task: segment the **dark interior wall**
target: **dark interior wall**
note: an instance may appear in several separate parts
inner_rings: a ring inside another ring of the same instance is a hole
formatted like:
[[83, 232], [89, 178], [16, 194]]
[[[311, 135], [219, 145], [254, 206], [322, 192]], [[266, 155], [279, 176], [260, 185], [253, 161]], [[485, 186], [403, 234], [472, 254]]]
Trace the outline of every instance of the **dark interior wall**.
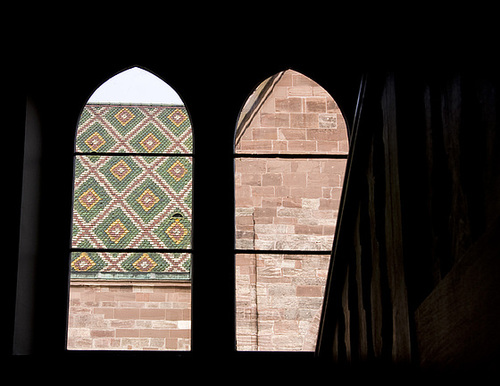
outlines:
[[494, 72], [456, 71], [425, 71], [418, 74], [402, 72], [375, 75], [367, 78], [364, 108], [359, 121], [342, 217], [331, 271], [329, 295], [326, 299], [319, 355], [330, 356], [342, 363], [361, 363], [381, 360], [390, 363], [406, 363], [433, 368], [463, 368], [494, 364], [499, 354], [498, 333], [494, 322], [498, 319], [498, 243], [493, 240], [500, 212], [496, 198], [500, 181], [498, 153], [498, 80]]
[[[198, 364], [210, 358], [210, 363], [221, 363], [220, 358], [232, 357], [234, 344], [233, 263], [232, 259], [233, 212], [225, 209], [233, 199], [232, 135], [239, 109], [255, 86], [269, 76], [290, 67], [320, 83], [340, 105], [348, 120], [353, 120], [361, 74], [376, 69], [363, 110], [368, 115], [360, 126], [365, 134], [358, 144], [357, 164], [350, 181], [356, 204], [346, 204], [343, 229], [354, 236], [344, 238], [345, 257], [336, 256], [337, 267], [352, 265], [349, 274], [351, 287], [343, 285], [347, 272], [336, 276], [329, 301], [339, 301], [330, 308], [340, 318], [324, 319], [323, 334], [343, 343], [341, 359], [345, 358], [348, 343], [368, 358], [393, 358], [392, 322], [391, 296], [386, 265], [385, 198], [386, 176], [381, 98], [386, 82], [385, 71], [401, 69], [393, 83], [395, 98], [385, 100], [386, 112], [396, 111], [396, 130], [404, 263], [409, 315], [412, 361], [419, 361], [416, 327], [412, 313], [429, 297], [464, 252], [483, 239], [498, 211], [497, 161], [498, 143], [496, 116], [498, 112], [497, 81], [485, 29], [481, 27], [478, 40], [471, 37], [470, 8], [466, 20], [455, 22], [470, 29], [456, 36], [451, 29], [444, 36], [434, 36], [422, 18], [416, 23], [426, 31], [420, 41], [397, 34], [388, 24], [370, 14], [385, 33], [381, 38], [372, 27], [359, 34], [361, 20], [353, 20], [341, 35], [341, 14], [294, 12], [294, 17], [286, 20], [287, 26], [297, 26], [297, 34], [285, 34], [279, 27], [264, 29], [265, 40], [237, 17], [227, 26], [206, 15], [191, 39], [166, 38], [159, 45], [154, 37], [166, 35], [165, 29], [173, 29], [167, 12], [156, 29], [124, 29], [122, 22], [103, 39], [96, 27], [110, 20], [97, 17], [81, 26], [80, 36], [68, 36], [66, 26], [76, 20], [68, 16], [63, 29], [35, 12], [26, 38], [14, 54], [10, 76], [18, 80], [10, 97], [14, 112], [9, 121], [11, 133], [8, 178], [11, 183], [7, 216], [10, 226], [5, 235], [11, 241], [5, 254], [12, 257], [6, 264], [4, 280], [7, 309], [3, 316], [10, 321], [3, 351], [11, 354], [14, 331], [16, 289], [25, 286], [17, 273], [24, 270], [19, 245], [28, 246], [20, 231], [23, 195], [39, 197], [34, 234], [29, 230], [27, 238], [40, 240], [32, 255], [36, 260], [31, 298], [23, 306], [29, 307], [33, 316], [20, 323], [33, 334], [24, 347], [40, 356], [62, 359], [64, 353], [67, 288], [68, 250], [70, 240], [73, 138], [80, 109], [95, 88], [119, 71], [139, 64], [162, 78], [182, 96], [194, 122], [196, 156], [195, 179], [200, 182], [195, 190], [195, 234], [195, 247], [201, 255], [193, 270], [193, 307], [204, 310], [203, 292], [208, 289], [223, 293], [218, 304], [210, 304], [210, 312], [194, 311], [193, 350]], [[26, 110], [26, 96], [36, 112], [42, 139], [39, 186], [23, 181], [25, 121], [32, 118]], [[451, 138], [444, 133], [457, 118], [442, 111], [458, 104], [455, 89], [465, 104], [458, 122], [467, 122]], [[312, 34], [304, 37], [298, 19], [307, 17], [317, 24]], [[227, 33], [239, 24], [250, 33], [244, 37]], [[457, 137], [459, 142], [460, 174], [453, 160]], [[304, 363], [302, 358], [293, 363], [286, 357], [284, 370]], [[212, 260], [218, 260], [217, 276], [225, 280], [214, 280]], [[464, 200], [449, 195], [459, 185]], [[276, 357], [265, 356], [263, 361], [274, 367]], [[464, 65], [464, 58], [476, 58], [473, 66]], [[489, 324], [481, 339], [494, 333]], [[349, 305], [352, 318], [346, 320], [344, 311]], [[338, 334], [350, 327], [348, 339]], [[218, 188], [206, 190], [200, 187], [214, 184]], [[453, 233], [457, 223], [464, 231]], [[357, 360], [361, 355], [350, 353], [350, 358]], [[365, 324], [356, 316], [365, 314]], [[378, 307], [370, 304], [378, 296]], [[224, 321], [222, 325], [207, 314]], [[406, 16], [397, 19], [406, 24]], [[462, 224], [464, 212], [468, 221]]]
[[[447, 74], [435, 74], [424, 79], [405, 79], [400, 87], [412, 90], [400, 104], [402, 129], [400, 144], [405, 150], [401, 154], [401, 163], [405, 165], [405, 173], [401, 174], [404, 202], [407, 213], [405, 225], [408, 243], [414, 245], [408, 258], [410, 271], [420, 272], [414, 279], [416, 289], [413, 294], [413, 302], [417, 305], [421, 302], [464, 254], [495, 222], [499, 213], [498, 202], [495, 198], [499, 190], [499, 166], [497, 151], [499, 144], [498, 133], [498, 80], [494, 74], [486, 72], [481, 74], [464, 72]], [[424, 231], [418, 233], [418, 226]]]
[[[403, 196], [412, 197], [409, 191], [422, 196], [415, 205], [407, 199], [406, 209], [408, 214], [405, 224], [408, 245], [415, 245], [405, 257], [409, 274], [408, 288], [415, 317], [415, 339], [420, 362], [427, 366], [477, 366], [495, 363], [500, 353], [499, 336], [494, 322], [498, 319], [500, 306], [497, 283], [500, 278], [498, 242], [491, 237], [498, 232], [499, 208], [497, 199], [499, 191], [499, 164], [498, 79], [493, 74], [462, 72], [427, 80], [420, 95], [420, 115], [424, 120], [425, 141], [420, 141], [421, 154], [419, 163], [425, 165], [417, 175], [426, 182], [415, 187], [409, 176], [415, 168], [409, 167], [406, 176], [406, 192]], [[407, 139], [403, 146], [410, 149], [411, 140]], [[399, 162], [411, 164], [409, 157]], [[425, 231], [418, 235], [419, 227]], [[412, 223], [412, 217], [420, 220]]]

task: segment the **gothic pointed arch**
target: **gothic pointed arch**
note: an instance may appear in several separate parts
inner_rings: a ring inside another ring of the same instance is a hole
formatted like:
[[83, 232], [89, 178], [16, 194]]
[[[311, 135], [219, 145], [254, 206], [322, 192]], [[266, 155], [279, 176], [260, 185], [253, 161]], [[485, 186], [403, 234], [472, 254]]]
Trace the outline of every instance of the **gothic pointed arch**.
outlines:
[[[68, 349], [132, 349], [185, 350], [190, 348], [190, 296], [192, 221], [192, 175], [193, 135], [190, 116], [179, 95], [166, 83], [148, 71], [135, 67], [118, 74], [101, 85], [94, 93], [83, 108], [77, 127], [74, 162], [74, 190], [70, 274], [71, 275], [68, 338]], [[144, 295], [154, 287], [155, 296]]]
[[336, 224], [349, 148], [346, 122], [339, 107], [331, 95], [315, 81], [294, 70], [286, 70], [269, 77], [256, 88], [244, 104], [237, 121], [234, 149], [235, 175], [235, 229], [237, 350], [262, 351], [312, 351], [317, 333], [326, 279], [334, 238]]

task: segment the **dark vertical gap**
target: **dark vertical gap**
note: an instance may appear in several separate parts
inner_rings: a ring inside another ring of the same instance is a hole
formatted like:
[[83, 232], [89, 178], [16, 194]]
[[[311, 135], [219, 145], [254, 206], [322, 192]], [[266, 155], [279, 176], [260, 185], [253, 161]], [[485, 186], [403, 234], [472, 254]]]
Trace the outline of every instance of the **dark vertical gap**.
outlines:
[[[352, 236], [351, 241], [352, 242], [350, 250], [349, 259], [348, 282], [348, 303], [350, 334], [348, 338], [350, 341], [350, 362], [354, 363], [358, 363], [360, 358], [360, 331], [359, 320], [360, 316], [358, 310], [358, 289], [356, 283], [356, 250], [354, 233], [357, 231], [355, 229]], [[359, 223], [355, 222], [355, 227], [357, 227]]]
[[[386, 184], [385, 182], [386, 168], [384, 156], [384, 146], [381, 132], [375, 131], [373, 138], [374, 148], [373, 152], [375, 185], [374, 198], [376, 225], [376, 237], [378, 242], [379, 250], [380, 292], [381, 297], [380, 301], [382, 310], [382, 320], [381, 333], [382, 341], [381, 360], [390, 361], [392, 357], [393, 333], [393, 326], [392, 321], [393, 317], [392, 310], [391, 291], [389, 285], [389, 280], [387, 266], [387, 253], [385, 229]], [[382, 124], [382, 111], [378, 109], [376, 118], [379, 123], [380, 131]]]
[[440, 281], [440, 269], [439, 258], [436, 250], [438, 239], [436, 232], [436, 226], [434, 218], [433, 204], [436, 193], [433, 187], [433, 178], [435, 165], [434, 154], [436, 123], [436, 113], [434, 105], [435, 91], [433, 85], [428, 83], [425, 88], [423, 98], [424, 96], [425, 132], [426, 137], [425, 144], [426, 176], [425, 175], [426, 187], [426, 193], [425, 197], [427, 205], [426, 214], [429, 242], [429, 248], [428, 252], [429, 258], [429, 266], [427, 267], [430, 283], [430, 287], [424, 290], [415, 301], [415, 309], [430, 292], [435, 285]]
[[447, 224], [447, 219], [450, 208], [450, 180], [449, 175], [446, 169], [446, 163], [443, 138], [443, 124], [441, 118], [441, 86], [438, 82], [433, 82], [430, 91], [430, 102], [429, 106], [431, 115], [430, 120], [432, 141], [429, 145], [429, 151], [432, 157], [432, 168], [430, 172], [430, 179], [429, 183], [431, 194], [429, 208], [431, 215], [431, 224], [433, 231], [433, 280], [435, 285], [447, 272], [446, 265], [448, 252], [449, 238], [449, 232]]
[[[365, 311], [366, 335], [366, 360], [370, 360], [374, 357], [372, 327], [372, 322], [371, 291], [370, 284], [372, 272], [372, 258], [373, 252], [370, 237], [370, 224], [368, 216], [367, 202], [363, 201], [361, 208], [360, 237], [361, 243], [363, 246], [364, 252], [362, 253], [361, 264], [361, 269], [362, 291], [361, 297], [363, 302], [363, 306]], [[366, 186], [366, 191], [369, 189]]]
[[[336, 356], [339, 364], [343, 364], [347, 363], [347, 347], [345, 342], [347, 330], [343, 305], [341, 301], [337, 305], [337, 320], [331, 321], [336, 323], [338, 330], [338, 334], [337, 347], [333, 349], [336, 350]], [[347, 275], [343, 280], [348, 280]]]
[[434, 101], [435, 119], [434, 123], [436, 128], [434, 140], [435, 172], [433, 182], [434, 192], [436, 192], [435, 200], [433, 207], [436, 214], [436, 226], [438, 242], [436, 247], [439, 258], [439, 266], [440, 278], [443, 278], [451, 268], [452, 262], [451, 250], [450, 248], [452, 235], [449, 226], [449, 220], [452, 209], [451, 205], [452, 189], [452, 177], [448, 167], [448, 162], [445, 139], [445, 131], [450, 129], [443, 120], [443, 105], [447, 86], [443, 81], [439, 81], [439, 88], [436, 92]]

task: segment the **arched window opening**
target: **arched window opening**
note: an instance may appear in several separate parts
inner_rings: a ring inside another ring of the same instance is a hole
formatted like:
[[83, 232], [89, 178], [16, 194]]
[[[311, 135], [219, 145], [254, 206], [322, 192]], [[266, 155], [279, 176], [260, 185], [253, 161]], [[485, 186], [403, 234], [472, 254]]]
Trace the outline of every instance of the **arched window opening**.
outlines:
[[70, 298], [68, 322], [67, 348], [71, 350], [190, 350], [191, 321], [191, 252], [193, 137], [190, 117], [181, 99], [173, 89], [150, 72], [134, 67], [111, 78], [97, 89], [84, 107], [78, 122], [75, 150], [73, 224], [70, 272]]
[[237, 349], [241, 351], [314, 351], [317, 337], [327, 273], [330, 259], [349, 148], [346, 124], [339, 107], [326, 90], [309, 78], [293, 70], [287, 70], [270, 77], [258, 86], [246, 102], [239, 115], [235, 137], [235, 206], [236, 312]]

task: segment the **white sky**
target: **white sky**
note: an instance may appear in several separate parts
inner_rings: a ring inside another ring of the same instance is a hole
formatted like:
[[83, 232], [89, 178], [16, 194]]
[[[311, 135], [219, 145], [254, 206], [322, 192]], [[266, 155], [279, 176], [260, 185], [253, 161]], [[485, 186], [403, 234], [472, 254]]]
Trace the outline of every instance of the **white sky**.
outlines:
[[108, 80], [99, 87], [92, 95], [87, 103], [127, 103], [150, 104], [167, 104], [184, 105], [178, 94], [167, 84], [159, 78], [147, 71], [135, 67], [118, 74]]

